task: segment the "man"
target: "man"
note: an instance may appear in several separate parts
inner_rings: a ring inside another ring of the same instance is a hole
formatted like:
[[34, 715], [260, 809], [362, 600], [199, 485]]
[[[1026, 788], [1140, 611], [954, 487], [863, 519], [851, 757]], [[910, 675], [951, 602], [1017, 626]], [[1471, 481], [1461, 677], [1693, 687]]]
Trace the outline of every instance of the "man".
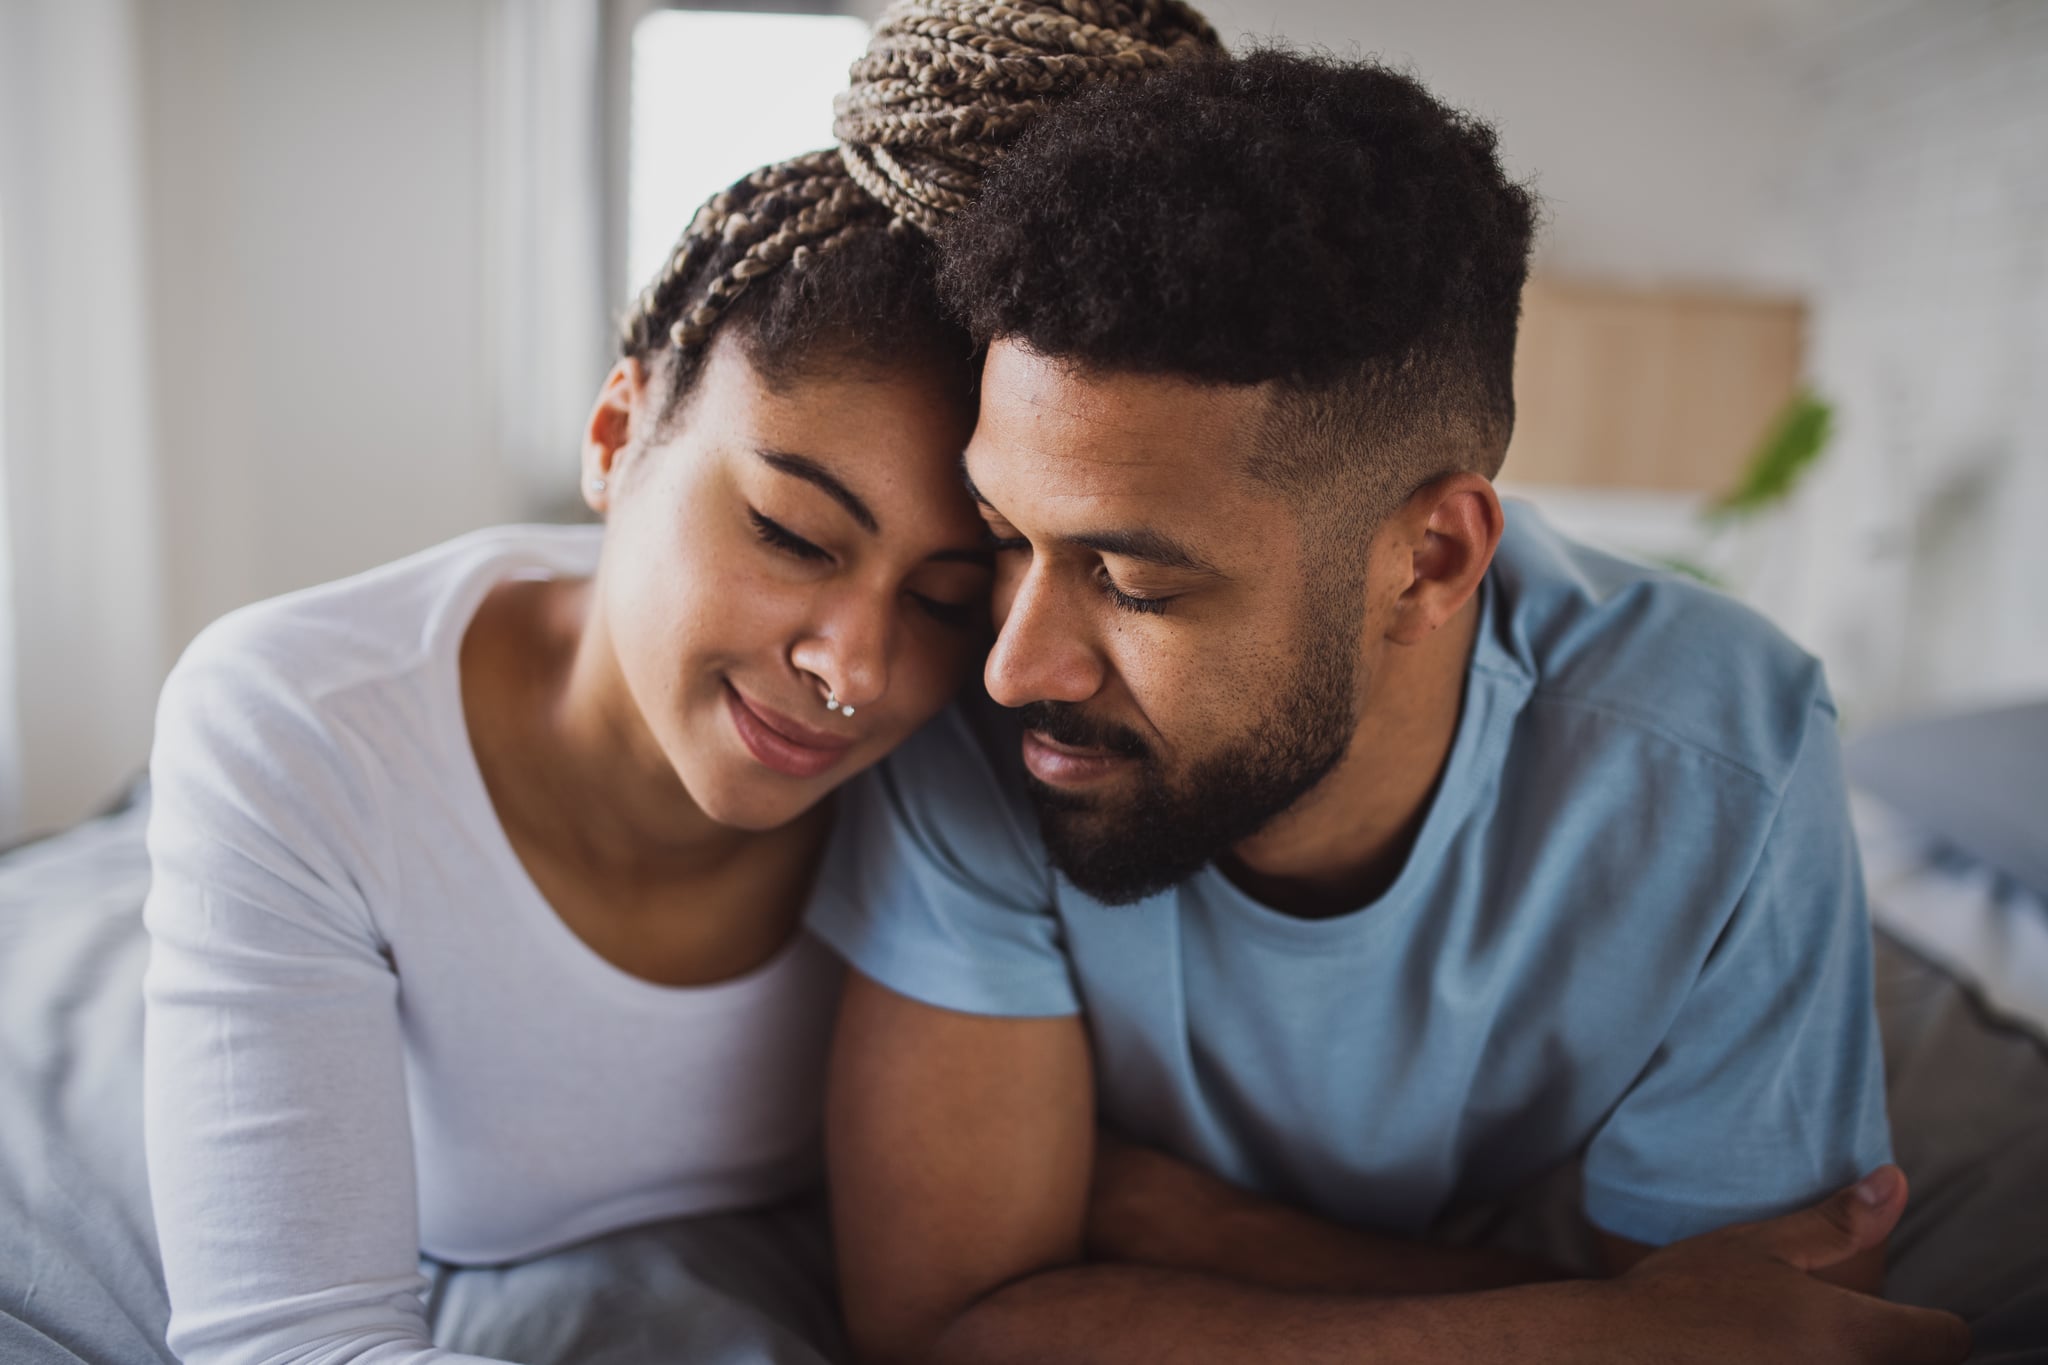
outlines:
[[[1054, 112], [1016, 148], [945, 243], [944, 286], [989, 349], [979, 425], [964, 462], [1001, 559], [989, 698], [912, 741], [847, 812], [859, 857], [813, 922], [853, 963], [830, 1103], [836, 1211], [848, 1325], [869, 1361], [1670, 1359], [1957, 1360], [1961, 1324], [1823, 1282], [1874, 1291], [1905, 1183], [1889, 1160], [1866, 925], [1828, 698], [1815, 663], [1733, 602], [1572, 545], [1492, 491], [1512, 423], [1511, 361], [1534, 204], [1501, 174], [1491, 133], [1386, 69], [1269, 52], [1173, 71]], [[1504, 1195], [1576, 1157], [1613, 1280], [1544, 1283], [1546, 1267], [1423, 1240], [1453, 1203]]]

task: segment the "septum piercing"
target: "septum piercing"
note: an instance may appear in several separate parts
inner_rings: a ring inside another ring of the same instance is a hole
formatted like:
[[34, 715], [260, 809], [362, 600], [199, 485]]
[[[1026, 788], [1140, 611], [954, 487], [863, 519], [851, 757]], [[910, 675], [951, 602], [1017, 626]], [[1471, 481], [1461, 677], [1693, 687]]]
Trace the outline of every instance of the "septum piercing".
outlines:
[[838, 712], [844, 716], [851, 717], [855, 714], [855, 707], [840, 703], [836, 695], [836, 691], [829, 691], [825, 702], [826, 710]]

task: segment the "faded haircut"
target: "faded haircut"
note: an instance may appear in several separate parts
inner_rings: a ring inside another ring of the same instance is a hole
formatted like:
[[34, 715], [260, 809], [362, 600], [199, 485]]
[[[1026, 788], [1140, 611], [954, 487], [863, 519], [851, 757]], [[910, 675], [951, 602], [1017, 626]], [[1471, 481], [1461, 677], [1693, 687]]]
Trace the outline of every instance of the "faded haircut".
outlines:
[[1503, 173], [1492, 128], [1439, 102], [1411, 77], [1377, 64], [1274, 49], [1169, 68], [1132, 83], [1092, 90], [1041, 117], [988, 178], [981, 196], [941, 238], [940, 294], [981, 344], [1000, 338], [1090, 371], [1173, 375], [1201, 382], [1265, 387], [1270, 397], [1263, 434], [1244, 455], [1251, 475], [1367, 531], [1420, 487], [1452, 471], [1498, 472], [1513, 424], [1512, 366], [1519, 305], [1536, 218], [1535, 198]]

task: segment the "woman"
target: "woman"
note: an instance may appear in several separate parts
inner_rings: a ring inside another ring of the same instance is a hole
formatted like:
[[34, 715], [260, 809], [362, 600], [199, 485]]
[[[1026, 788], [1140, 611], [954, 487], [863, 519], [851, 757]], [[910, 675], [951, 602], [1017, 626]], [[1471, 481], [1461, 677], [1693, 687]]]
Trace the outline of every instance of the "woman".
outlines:
[[972, 421], [969, 347], [933, 302], [921, 238], [971, 193], [978, 171], [1048, 96], [1216, 48], [1206, 24], [1172, 0], [1101, 6], [1078, 0], [1067, 8], [906, 5], [886, 17], [839, 110], [842, 148], [762, 169], [704, 207], [635, 312], [583, 438], [582, 487], [603, 528], [502, 528], [224, 618], [194, 643], [164, 689], [155, 755], [145, 1100], [151, 1184], [172, 1306], [169, 1344], [182, 1360], [440, 1361], [419, 1296], [418, 1254], [458, 1262], [509, 1262], [636, 1223], [777, 1201], [815, 1182], [820, 1076], [838, 969], [799, 929], [810, 886], [833, 862], [831, 791], [908, 736], [970, 676], [986, 637], [987, 551], [955, 469]]

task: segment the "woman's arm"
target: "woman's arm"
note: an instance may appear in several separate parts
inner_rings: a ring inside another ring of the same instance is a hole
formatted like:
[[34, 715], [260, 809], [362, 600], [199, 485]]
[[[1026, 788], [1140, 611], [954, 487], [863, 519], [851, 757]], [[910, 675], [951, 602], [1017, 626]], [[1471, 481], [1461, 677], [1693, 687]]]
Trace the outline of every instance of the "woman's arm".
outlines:
[[400, 1038], [397, 973], [382, 951], [369, 906], [384, 886], [385, 851], [374, 798], [339, 748], [305, 715], [249, 683], [246, 669], [200, 668], [187, 661], [168, 684], [159, 714], [150, 838], [154, 880], [144, 915], [153, 941], [146, 990], [145, 1117], [151, 1194], [172, 1308], [169, 1344], [182, 1361], [470, 1362], [432, 1346], [421, 1300], [413, 1157]]

